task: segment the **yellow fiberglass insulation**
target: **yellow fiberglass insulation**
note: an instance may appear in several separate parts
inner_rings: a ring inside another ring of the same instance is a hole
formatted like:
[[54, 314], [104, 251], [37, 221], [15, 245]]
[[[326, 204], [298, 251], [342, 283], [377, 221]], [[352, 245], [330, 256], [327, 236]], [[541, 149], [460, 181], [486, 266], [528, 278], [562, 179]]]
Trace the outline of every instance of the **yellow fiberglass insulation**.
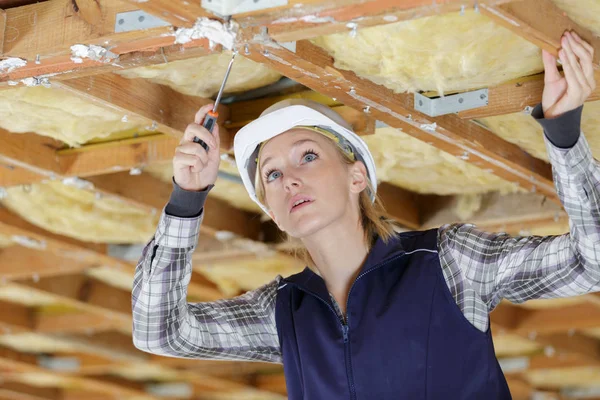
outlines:
[[446, 92], [491, 86], [509, 80], [543, 71], [541, 52], [539, 48], [495, 23], [486, 17], [471, 10], [462, 15], [455, 13], [428, 17], [358, 30], [354, 38], [346, 32], [317, 38], [312, 41], [333, 55], [336, 67], [353, 71], [358, 75], [398, 92], [437, 91], [442, 94]]
[[[484, 125], [493, 132], [504, 139], [517, 145], [536, 157], [548, 161], [548, 157], [543, 136], [543, 131], [540, 125], [528, 114], [521, 112], [512, 114], [483, 118], [478, 121]], [[600, 101], [587, 102], [583, 107], [582, 124], [581, 128], [591, 148], [593, 153], [596, 157], [600, 157]]]
[[[184, 94], [210, 98], [218, 92], [232, 55], [231, 51], [217, 54], [213, 54], [203, 57], [185, 60], [180, 60], [152, 66], [135, 68], [120, 72], [120, 74], [128, 78], [146, 78], [153, 82], [166, 85]], [[268, 85], [280, 79], [281, 75], [262, 64], [256, 63], [241, 56], [237, 56], [226, 85], [225, 92], [229, 93], [245, 91]]]
[[122, 121], [123, 115], [115, 111], [84, 100], [77, 96], [59, 89], [39, 87], [23, 87], [0, 91], [0, 127], [14, 133], [32, 132], [57, 139], [71, 146], [78, 146], [94, 138], [105, 137], [115, 132], [129, 130], [141, 127], [144, 122], [131, 118], [126, 122]]
[[565, 11], [572, 20], [583, 27], [589, 29], [599, 36], [600, 36], [600, 1], [596, 0], [552, 0], [558, 7]]
[[519, 190], [515, 185], [477, 167], [393, 128], [379, 128], [374, 135], [363, 136], [375, 160], [378, 179], [415, 192], [445, 195], [456, 194], [473, 194], [497, 191], [507, 193]]
[[96, 196], [95, 192], [65, 184], [59, 181], [52, 181], [45, 183], [31, 185], [28, 189], [18, 186], [6, 189], [8, 195], [0, 202], [10, 210], [18, 214], [24, 219], [51, 232], [71, 237], [79, 240], [100, 243], [146, 243], [154, 233], [158, 222], [158, 213], [150, 214], [148, 210], [133, 206], [117, 198], [106, 196]]

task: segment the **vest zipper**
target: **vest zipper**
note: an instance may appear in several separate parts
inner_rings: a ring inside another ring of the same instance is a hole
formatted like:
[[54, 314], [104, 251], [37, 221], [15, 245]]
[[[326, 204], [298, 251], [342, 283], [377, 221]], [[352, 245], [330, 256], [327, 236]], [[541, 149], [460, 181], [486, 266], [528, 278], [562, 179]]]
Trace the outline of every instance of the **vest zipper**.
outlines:
[[356, 400], [356, 391], [355, 387], [354, 382], [353, 372], [351, 364], [351, 356], [349, 346], [349, 332], [348, 334], [349, 326], [349, 320], [348, 307], [351, 294], [357, 282], [363, 277], [369, 273], [391, 262], [404, 256], [405, 252], [401, 254], [381, 263], [362, 273], [356, 278], [351, 287], [349, 291], [346, 303], [346, 314], [345, 318], [346, 324], [342, 326], [344, 337], [345, 348], [346, 356], [346, 366], [350, 389], [350, 395], [351, 400]]
[[350, 296], [355, 285], [360, 279], [369, 273], [383, 266], [404, 256], [407, 253], [403, 253], [375, 266], [359, 275], [351, 286], [346, 303], [346, 315], [345, 322], [338, 317], [338, 314], [332, 306], [326, 301], [316, 294], [301, 287], [294, 283], [295, 286], [302, 291], [315, 297], [325, 304], [334, 314], [340, 324], [342, 329], [345, 351], [345, 359], [346, 369], [350, 392], [350, 400], [356, 400], [356, 391], [354, 383], [353, 371], [351, 365], [351, 356], [349, 346], [349, 320], [348, 307]]

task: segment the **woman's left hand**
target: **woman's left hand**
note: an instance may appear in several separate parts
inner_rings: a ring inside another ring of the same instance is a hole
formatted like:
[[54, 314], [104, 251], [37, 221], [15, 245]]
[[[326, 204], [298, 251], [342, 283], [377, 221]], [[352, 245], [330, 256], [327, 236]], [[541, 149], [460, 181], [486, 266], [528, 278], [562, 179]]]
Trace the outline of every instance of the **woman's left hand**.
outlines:
[[594, 53], [593, 47], [573, 32], [566, 32], [561, 39], [562, 48], [559, 52], [559, 58], [563, 67], [564, 77], [559, 73], [556, 63], [556, 58], [543, 49], [543, 60], [545, 69], [544, 86], [542, 101], [542, 106], [545, 118], [555, 118], [566, 112], [577, 108], [582, 105], [596, 87], [592, 62]]

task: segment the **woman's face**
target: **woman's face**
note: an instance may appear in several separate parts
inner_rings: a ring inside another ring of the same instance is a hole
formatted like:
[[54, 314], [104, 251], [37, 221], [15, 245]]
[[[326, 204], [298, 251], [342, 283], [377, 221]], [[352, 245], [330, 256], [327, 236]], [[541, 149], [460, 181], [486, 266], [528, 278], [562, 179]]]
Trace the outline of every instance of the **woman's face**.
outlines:
[[344, 218], [351, 217], [357, 218], [359, 213], [358, 206], [358, 195], [366, 187], [367, 181], [366, 169], [361, 161], [350, 165], [343, 161], [334, 143], [323, 135], [309, 130], [298, 128], [276, 136], [265, 144], [261, 152], [259, 172], [265, 189], [265, 201], [271, 216], [282, 230], [297, 238], [304, 238]]

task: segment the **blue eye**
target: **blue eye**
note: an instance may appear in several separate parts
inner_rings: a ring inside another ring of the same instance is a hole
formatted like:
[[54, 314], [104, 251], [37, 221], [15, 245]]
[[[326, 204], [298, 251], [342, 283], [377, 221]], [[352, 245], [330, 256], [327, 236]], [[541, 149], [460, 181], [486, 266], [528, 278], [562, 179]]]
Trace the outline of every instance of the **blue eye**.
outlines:
[[266, 179], [268, 183], [269, 182], [280, 177], [281, 176], [281, 172], [280, 171], [272, 170], [273, 171], [269, 171], [266, 175]]
[[309, 150], [304, 153], [303, 160], [305, 162], [311, 162], [315, 160], [319, 156], [314, 152]]

